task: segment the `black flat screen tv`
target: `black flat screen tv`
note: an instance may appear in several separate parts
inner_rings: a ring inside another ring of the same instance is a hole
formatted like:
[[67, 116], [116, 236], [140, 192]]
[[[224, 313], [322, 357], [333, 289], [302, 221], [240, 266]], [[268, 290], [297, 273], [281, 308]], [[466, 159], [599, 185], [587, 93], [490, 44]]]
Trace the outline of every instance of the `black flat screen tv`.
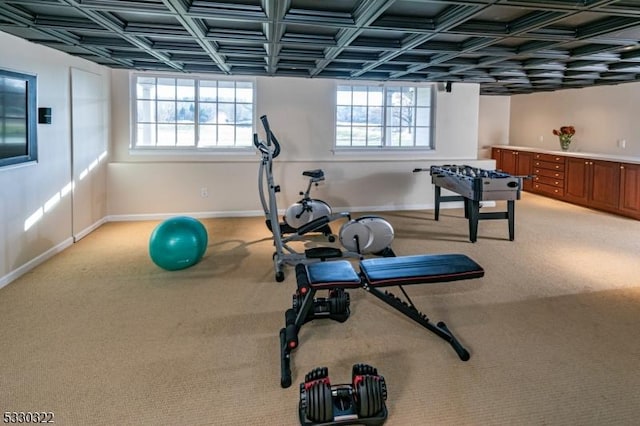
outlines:
[[37, 162], [37, 76], [0, 69], [0, 167], [28, 162]]

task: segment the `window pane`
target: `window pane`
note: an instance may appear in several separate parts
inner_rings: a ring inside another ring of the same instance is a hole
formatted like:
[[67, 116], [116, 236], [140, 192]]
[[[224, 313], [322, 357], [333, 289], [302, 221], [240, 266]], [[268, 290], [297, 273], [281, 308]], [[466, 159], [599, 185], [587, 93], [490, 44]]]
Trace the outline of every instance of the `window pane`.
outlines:
[[201, 125], [199, 128], [199, 137], [200, 137], [198, 145], [200, 147], [211, 147], [216, 145], [216, 141], [217, 137], [216, 134], [217, 126], [213, 125]]
[[158, 122], [162, 122], [166, 123], [175, 122], [176, 118], [175, 103], [173, 102], [160, 101], [158, 104]]
[[235, 84], [232, 80], [231, 82], [227, 81], [220, 81], [218, 85], [218, 101], [225, 102], [234, 102], [235, 98]]
[[415, 145], [417, 146], [426, 147], [430, 146], [430, 127], [418, 127], [416, 128], [415, 139]]
[[235, 133], [234, 135], [235, 126], [231, 125], [220, 125], [218, 128], [218, 145], [233, 146], [235, 139]]
[[352, 145], [355, 146], [366, 146], [367, 127], [361, 126], [353, 126], [352, 129]]
[[420, 106], [430, 106], [431, 104], [431, 88], [429, 87], [421, 87], [417, 88], [417, 105]]
[[171, 100], [175, 99], [176, 93], [176, 80], [172, 78], [158, 78], [157, 95], [157, 99]]
[[382, 106], [383, 104], [383, 89], [381, 88], [371, 87], [369, 88], [368, 99], [368, 105], [371, 106]]
[[388, 106], [387, 111], [387, 125], [394, 126], [400, 126], [401, 108], [397, 107], [393, 107], [389, 108]]
[[[19, 149], [24, 148], [24, 153], [26, 154], [27, 147], [26, 143], [27, 127], [27, 121], [23, 119], [13, 119], [7, 118], [3, 120], [4, 124], [4, 142], [8, 144], [14, 144], [25, 145]], [[3, 123], [0, 122], [0, 129]]]
[[402, 95], [399, 87], [391, 87], [387, 88], [387, 93], [386, 100], [387, 106], [401, 106]]
[[248, 82], [237, 82], [236, 85], [236, 102], [251, 103], [253, 102], [253, 93], [252, 84]]
[[252, 127], [245, 125], [236, 126], [236, 138], [235, 142], [236, 146], [251, 146], [253, 143], [252, 135], [253, 137]]
[[349, 106], [339, 106], [337, 107], [336, 116], [336, 120], [338, 124], [349, 124], [351, 121], [351, 107]]
[[171, 124], [158, 124], [158, 139], [157, 146], [174, 146], [176, 141], [176, 126]]
[[405, 106], [414, 106], [415, 104], [415, 88], [413, 87], [403, 87], [402, 90], [402, 105]]
[[336, 142], [337, 146], [351, 146], [351, 127], [343, 126], [337, 126], [336, 131]]
[[401, 108], [400, 119], [400, 125], [403, 126], [413, 126], [415, 125], [414, 121], [415, 117], [415, 109], [413, 108], [407, 107], [403, 107]]
[[365, 107], [353, 107], [352, 114], [352, 122], [355, 124], [359, 124], [366, 125], [367, 121], [367, 108]]
[[382, 127], [368, 127], [367, 134], [367, 140], [368, 140], [367, 144], [370, 146], [381, 146], [382, 144]]
[[373, 108], [369, 108], [368, 115], [368, 124], [382, 125], [382, 114], [383, 108], [381, 107], [371, 107]]
[[400, 139], [400, 145], [404, 147], [410, 147], [414, 145], [414, 132], [411, 128], [403, 127], [401, 128]]
[[137, 101], [137, 122], [155, 122], [155, 101]]
[[236, 113], [235, 120], [236, 124], [250, 125], [253, 124], [253, 111], [252, 104], [236, 104]]
[[194, 146], [195, 142], [195, 125], [187, 125], [181, 124], [177, 126], [177, 146]]
[[199, 97], [200, 101], [217, 101], [217, 82], [213, 81], [201, 81], [199, 85], [200, 89], [199, 90]]
[[338, 86], [337, 99], [337, 105], [350, 105], [352, 104], [352, 100], [351, 95], [352, 95], [350, 86]]
[[218, 104], [218, 112], [217, 117], [218, 123], [233, 123], [235, 116], [235, 108], [234, 104], [230, 104], [226, 103], [224, 104], [220, 103], [222, 104]]
[[156, 99], [156, 93], [155, 78], [149, 77], [137, 77], [137, 84], [136, 91], [138, 99]]
[[195, 82], [196, 81], [192, 80], [181, 79], [177, 81], [177, 100], [195, 100]]
[[137, 135], [136, 146], [155, 146], [156, 134], [156, 128], [155, 124], [137, 124]]
[[400, 144], [400, 128], [398, 127], [388, 127], [387, 130], [386, 134], [387, 138], [387, 145], [390, 146], [399, 146]]
[[368, 98], [367, 91], [367, 87], [354, 87], [353, 90], [353, 105], [364, 106], [368, 105], [367, 104]]
[[200, 103], [199, 108], [199, 123], [217, 123], [217, 104], [213, 103]]
[[189, 122], [193, 123], [195, 120], [195, 102], [178, 102], [177, 108], [177, 121], [182, 122]]
[[431, 112], [430, 108], [416, 108], [416, 125], [419, 126], [430, 126], [431, 122], [430, 112]]

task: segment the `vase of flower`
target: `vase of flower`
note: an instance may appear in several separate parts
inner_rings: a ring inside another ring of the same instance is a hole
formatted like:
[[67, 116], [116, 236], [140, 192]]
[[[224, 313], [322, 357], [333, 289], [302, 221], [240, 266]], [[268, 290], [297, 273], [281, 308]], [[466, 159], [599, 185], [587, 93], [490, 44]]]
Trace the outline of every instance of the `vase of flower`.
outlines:
[[558, 130], [554, 129], [553, 132], [554, 135], [558, 136], [560, 145], [562, 151], [566, 151], [569, 149], [573, 135], [575, 134], [575, 128], [572, 126], [563, 126]]

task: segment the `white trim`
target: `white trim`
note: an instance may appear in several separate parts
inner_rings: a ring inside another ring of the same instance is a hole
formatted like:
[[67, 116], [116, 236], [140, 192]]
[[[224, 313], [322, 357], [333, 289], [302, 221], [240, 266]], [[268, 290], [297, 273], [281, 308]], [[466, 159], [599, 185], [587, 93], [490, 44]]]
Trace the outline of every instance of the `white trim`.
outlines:
[[74, 244], [72, 238], [66, 238], [64, 241], [48, 250], [42, 254], [24, 264], [0, 278], [0, 289], [7, 285], [46, 261]]
[[229, 211], [207, 212], [184, 212], [168, 213], [146, 214], [110, 215], [106, 217], [106, 222], [133, 221], [158, 220], [163, 220], [178, 216], [187, 216], [199, 219], [214, 218], [239, 217], [250, 217], [263, 216], [265, 213], [261, 210], [251, 210], [249, 211]]
[[104, 224], [108, 222], [107, 217], [103, 217], [103, 218], [99, 220], [93, 224], [77, 233], [74, 237], [74, 242], [76, 242], [83, 238]]

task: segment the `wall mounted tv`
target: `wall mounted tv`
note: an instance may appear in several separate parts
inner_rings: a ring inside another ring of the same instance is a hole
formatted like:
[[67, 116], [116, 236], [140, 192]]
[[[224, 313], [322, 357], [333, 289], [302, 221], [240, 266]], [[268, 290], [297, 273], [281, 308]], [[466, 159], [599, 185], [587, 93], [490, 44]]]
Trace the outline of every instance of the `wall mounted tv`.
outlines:
[[37, 161], [37, 76], [0, 69], [0, 167], [22, 163]]

